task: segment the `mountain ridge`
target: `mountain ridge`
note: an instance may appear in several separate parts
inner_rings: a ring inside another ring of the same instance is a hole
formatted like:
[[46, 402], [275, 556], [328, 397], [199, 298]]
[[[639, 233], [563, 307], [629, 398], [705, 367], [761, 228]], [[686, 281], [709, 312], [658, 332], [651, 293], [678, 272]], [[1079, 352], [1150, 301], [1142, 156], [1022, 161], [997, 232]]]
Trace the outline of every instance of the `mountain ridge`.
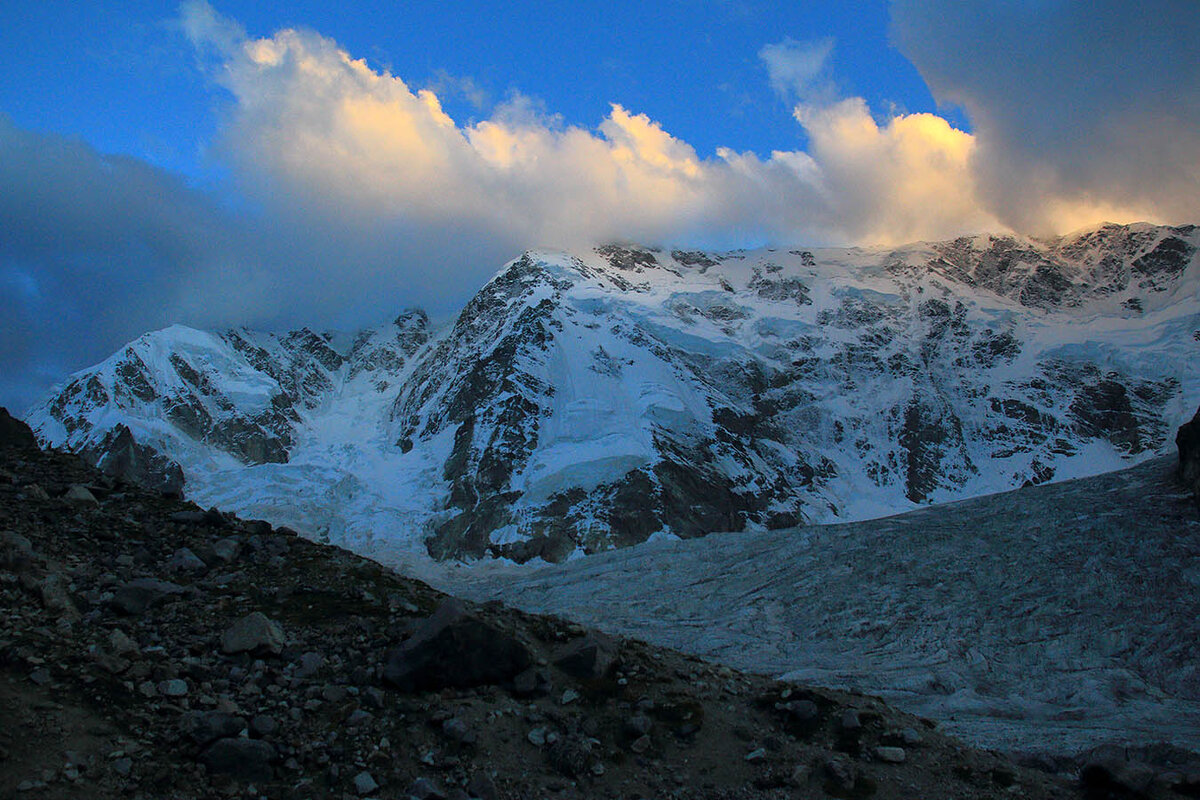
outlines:
[[[1113, 469], [1163, 451], [1200, 384], [1186, 365], [1200, 347], [1200, 235], [1196, 228], [1137, 225], [1103, 227], [1051, 241], [984, 235], [890, 249], [770, 249], [713, 253], [607, 245], [586, 253], [528, 252], [499, 270], [444, 331], [433, 331], [420, 311], [346, 339], [302, 329], [288, 334], [166, 332], [144, 336], [30, 411], [27, 417], [43, 441], [81, 451], [123, 423], [139, 443], [179, 460], [195, 499], [290, 524], [316, 519], [318, 528], [307, 532], [387, 560], [497, 557], [556, 561], [648, 539], [879, 516], [925, 504]], [[154, 370], [129, 365], [140, 349], [154, 352]]]

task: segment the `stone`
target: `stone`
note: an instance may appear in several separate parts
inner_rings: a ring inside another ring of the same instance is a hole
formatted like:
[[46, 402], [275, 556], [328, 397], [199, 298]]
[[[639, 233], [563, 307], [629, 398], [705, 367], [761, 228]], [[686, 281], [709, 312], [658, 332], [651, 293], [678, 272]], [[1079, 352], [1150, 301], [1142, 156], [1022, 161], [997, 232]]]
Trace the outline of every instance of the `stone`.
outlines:
[[221, 651], [227, 654], [262, 651], [279, 654], [286, 643], [286, 637], [281, 627], [262, 613], [256, 611], [238, 620], [221, 635]]
[[653, 720], [648, 716], [644, 714], [636, 714], [625, 721], [625, 729], [631, 736], [638, 737], [646, 735], [652, 730], [653, 724]]
[[70, 502], [84, 504], [98, 505], [99, 502], [95, 496], [87, 487], [77, 484], [72, 484], [63, 496], [64, 499]]
[[118, 655], [136, 654], [139, 650], [137, 643], [120, 629], [114, 629], [110, 634], [108, 638], [108, 643], [111, 650]]
[[555, 659], [555, 665], [564, 672], [578, 680], [595, 680], [605, 677], [617, 662], [619, 650], [616, 641], [611, 637], [598, 632], [589, 632], [568, 645]]
[[167, 562], [167, 568], [173, 571], [196, 572], [203, 572], [207, 567], [204, 561], [199, 558], [191, 549], [185, 547], [176, 550]]
[[549, 693], [552, 687], [551, 677], [548, 670], [544, 668], [532, 667], [516, 675], [513, 680], [513, 692], [521, 697], [543, 696]]
[[747, 754], [744, 758], [745, 761], [751, 763], [765, 760], [767, 756], [767, 752], [765, 748], [756, 748]]
[[71, 597], [67, 579], [58, 573], [50, 573], [43, 578], [39, 585], [39, 589], [43, 606], [49, 611], [57, 615], [74, 618], [79, 616]]
[[370, 773], [364, 770], [354, 776], [353, 783], [356, 793], [360, 796], [364, 796], [370, 794], [378, 789], [379, 785]]
[[411, 782], [407, 793], [409, 798], [415, 798], [415, 800], [447, 800], [445, 793], [438, 787], [426, 778], [420, 777]]
[[225, 775], [239, 780], [264, 782], [273, 779], [272, 764], [278, 757], [274, 747], [264, 741], [239, 737], [218, 739], [205, 750], [200, 759], [212, 774]]
[[902, 747], [886, 746], [880, 746], [875, 748], [874, 753], [877, 759], [885, 763], [897, 764], [904, 763], [906, 759], [906, 752]]
[[827, 759], [824, 764], [824, 772], [837, 788], [845, 792], [852, 791], [857, 783], [857, 775], [854, 766], [846, 756], [838, 755]]
[[374, 720], [374, 715], [363, 709], [356, 709], [346, 718], [345, 723], [346, 727], [351, 728], [355, 728], [368, 725]]
[[11, 416], [6, 408], [0, 407], [0, 447], [19, 449], [38, 449], [36, 438], [29, 426], [22, 421]]
[[862, 724], [861, 719], [857, 710], [851, 708], [844, 711], [840, 719], [840, 726], [843, 731], [853, 732], [862, 729]]
[[495, 783], [490, 776], [485, 773], [475, 773], [469, 781], [466, 788], [470, 796], [482, 800], [498, 800], [498, 791]]
[[0, 567], [18, 573], [23, 572], [37, 560], [32, 544], [28, 538], [12, 531], [1, 531], [0, 536]]
[[185, 697], [188, 693], [188, 684], [182, 679], [175, 678], [162, 681], [157, 685], [157, 690], [162, 696], [174, 698]]
[[453, 717], [443, 722], [442, 727], [443, 733], [449, 738], [455, 741], [465, 744], [472, 744], [477, 740], [477, 736], [473, 730], [469, 727], [465, 721], [457, 717]]
[[819, 708], [812, 700], [801, 699], [799, 700], [793, 700], [783, 704], [782, 709], [787, 712], [790, 717], [797, 722], [810, 722], [819, 718]]
[[533, 656], [528, 647], [514, 636], [487, 623], [467, 610], [460, 600], [448, 599], [442, 603], [431, 617], [418, 625], [411, 638], [389, 653], [383, 672], [383, 680], [405, 691], [424, 691], [493, 685], [509, 681], [532, 664]]
[[224, 563], [229, 563], [236, 560], [241, 548], [240, 541], [232, 537], [228, 537], [216, 541], [212, 545], [213, 556]]
[[276, 733], [279, 728], [279, 724], [275, 717], [265, 714], [258, 714], [251, 718], [249, 726], [251, 734], [258, 738], [268, 737]]
[[151, 607], [167, 597], [184, 593], [184, 587], [170, 582], [147, 578], [138, 578], [123, 585], [116, 590], [110, 604], [120, 612], [132, 616], [141, 616]]
[[229, 713], [218, 711], [189, 711], [181, 716], [179, 726], [181, 732], [201, 747], [205, 746], [219, 739], [238, 737], [247, 727], [246, 721], [242, 718]]
[[325, 665], [325, 658], [318, 652], [309, 651], [301, 655], [294, 674], [299, 678], [309, 678], [315, 675]]
[[630, 750], [638, 754], [644, 753], [651, 747], [652, 743], [651, 738], [647, 735], [643, 735], [634, 740], [630, 744]]

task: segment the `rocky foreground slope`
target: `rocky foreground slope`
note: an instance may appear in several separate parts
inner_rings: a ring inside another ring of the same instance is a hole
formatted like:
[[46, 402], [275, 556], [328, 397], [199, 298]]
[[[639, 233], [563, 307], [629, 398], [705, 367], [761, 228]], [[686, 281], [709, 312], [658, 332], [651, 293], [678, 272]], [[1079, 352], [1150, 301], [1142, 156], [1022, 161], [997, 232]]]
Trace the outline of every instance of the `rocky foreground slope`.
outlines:
[[0, 413], [0, 767], [0, 796], [45, 798], [342, 797], [414, 798], [767, 798], [822, 797], [939, 798], [1121, 796], [1171, 796], [1200, 794], [1200, 766], [1186, 761], [1157, 772], [1127, 761], [1121, 753], [1099, 754], [1080, 781], [1019, 767], [997, 755], [962, 746], [928, 721], [895, 711], [877, 699], [774, 681], [624, 638], [611, 638], [555, 618], [526, 615], [498, 604], [465, 605], [343, 550], [322, 546], [261, 522], [244, 521], [115, 481], [70, 455], [33, 449], [31, 434]]
[[645, 541], [879, 517], [924, 505], [1112, 470], [1163, 452], [1200, 390], [1200, 228], [1109, 225], [1052, 240], [985, 235], [891, 249], [758, 250], [711, 253], [611, 245], [577, 253], [529, 252], [502, 268], [446, 328], [433, 328], [419, 311], [359, 334], [204, 332], [177, 326], [142, 336], [96, 367], [80, 372], [27, 416], [42, 441], [80, 452], [112, 472], [125, 463], [145, 482], [182, 490], [197, 501], [272, 520], [387, 561], [502, 558], [556, 561]]

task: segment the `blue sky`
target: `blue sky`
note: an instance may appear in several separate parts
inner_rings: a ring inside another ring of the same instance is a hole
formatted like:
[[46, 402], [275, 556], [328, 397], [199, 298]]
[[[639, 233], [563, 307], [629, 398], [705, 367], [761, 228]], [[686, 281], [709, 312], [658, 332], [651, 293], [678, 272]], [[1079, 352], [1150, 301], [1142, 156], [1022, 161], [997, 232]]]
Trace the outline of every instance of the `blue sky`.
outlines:
[[[915, 67], [890, 43], [886, 2], [602, 2], [481, 4], [473, 1], [361, 3], [335, 9], [327, 2], [218, 2], [216, 10], [242, 24], [250, 36], [267, 36], [287, 26], [309, 28], [335, 40], [351, 54], [418, 87], [435, 87], [451, 117], [464, 122], [482, 117], [514, 91], [535, 99], [569, 123], [596, 126], [614, 101], [649, 117], [708, 157], [721, 145], [763, 153], [804, 143], [804, 133], [792, 117], [790, 104], [773, 90], [759, 52], [764, 45], [785, 40], [835, 40], [831, 69], [847, 93], [864, 97], [872, 107], [934, 112], [939, 109]], [[102, 152], [129, 154], [200, 181], [216, 166], [203, 155], [217, 128], [222, 95], [196, 67], [194, 50], [178, 26], [178, 8], [161, 2], [93, 4], [49, 0], [40, 4], [5, 4], [0, 11], [0, 108], [21, 127], [79, 136]], [[945, 106], [957, 125], [967, 127], [963, 114]]]
[[900, 0], [849, 2], [360, 3], [140, 2], [92, 3], [0, 3], [0, 309], [0, 403], [20, 410], [72, 371], [87, 367], [144, 331], [169, 325], [350, 328], [380, 321], [411, 305], [450, 315], [505, 262], [529, 247], [581, 247], [612, 240], [719, 248], [773, 244], [894, 244], [985, 231], [1051, 236], [1104, 221], [1199, 222], [1200, 214], [1200, 21], [1194, 1]]

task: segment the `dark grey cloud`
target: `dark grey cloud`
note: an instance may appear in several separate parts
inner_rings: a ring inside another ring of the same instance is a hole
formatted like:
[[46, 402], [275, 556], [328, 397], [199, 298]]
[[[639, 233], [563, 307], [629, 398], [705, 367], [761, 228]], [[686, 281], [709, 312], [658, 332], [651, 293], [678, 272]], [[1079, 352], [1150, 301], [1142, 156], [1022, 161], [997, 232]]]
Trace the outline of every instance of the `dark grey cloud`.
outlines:
[[226, 220], [210, 200], [188, 189], [178, 179], [136, 159], [98, 154], [82, 141], [22, 130], [0, 115], [0, 303], [6, 311], [0, 321], [0, 370], [5, 376], [0, 402], [19, 408], [66, 370], [80, 368], [112, 351], [117, 343], [170, 320], [178, 284], [207, 269], [207, 261], [229, 257], [236, 249]]
[[1098, 214], [1150, 217], [1167, 222], [1200, 222], [1200, 9], [1194, 0], [1064, 2], [1054, 0], [892, 0], [893, 35], [899, 47], [913, 61], [939, 101], [964, 106], [976, 133], [975, 169], [982, 201], [1011, 226], [1028, 231], [1095, 222]]

